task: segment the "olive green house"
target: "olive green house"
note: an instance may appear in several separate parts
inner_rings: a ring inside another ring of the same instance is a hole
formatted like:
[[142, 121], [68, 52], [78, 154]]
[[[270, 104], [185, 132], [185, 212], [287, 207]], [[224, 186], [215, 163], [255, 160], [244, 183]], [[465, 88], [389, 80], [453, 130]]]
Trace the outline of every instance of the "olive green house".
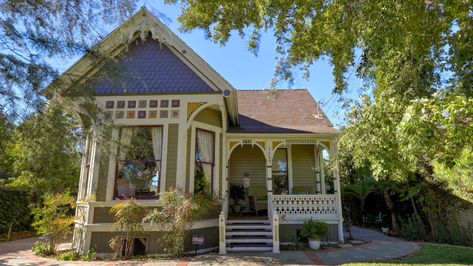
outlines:
[[[87, 54], [60, 77], [67, 82], [86, 82], [93, 88], [95, 105], [102, 111], [96, 120], [111, 120], [114, 126], [109, 129], [102, 123], [97, 123], [88, 131], [81, 170], [73, 244], [74, 248], [82, 254], [93, 248], [97, 254], [112, 254], [108, 241], [115, 235], [110, 207], [124, 200], [132, 198], [146, 208], [160, 208], [159, 194], [172, 187], [179, 188], [184, 193], [204, 192], [224, 199], [222, 207], [193, 224], [186, 247], [190, 251], [194, 249], [190, 239], [196, 235], [204, 237], [203, 244], [198, 246], [198, 252], [216, 250], [221, 254], [233, 251], [264, 251], [279, 252], [280, 245], [297, 241], [299, 229], [305, 220], [314, 219], [328, 223], [330, 230], [323, 242], [343, 242], [343, 223], [337, 166], [328, 167], [328, 160], [336, 156], [337, 131], [306, 89], [272, 90], [237, 90], [230, 84], [152, 14], [144, 8], [103, 39], [94, 49], [113, 56], [115, 65], [122, 69], [117, 77], [100, 79], [103, 66]], [[161, 227], [151, 224], [144, 224], [145, 234], [136, 240], [137, 249], [143, 254], [163, 254], [160, 244]], [[105, 145], [102, 136], [105, 132], [113, 140], [110, 145]], [[121, 152], [119, 143], [132, 148]]]

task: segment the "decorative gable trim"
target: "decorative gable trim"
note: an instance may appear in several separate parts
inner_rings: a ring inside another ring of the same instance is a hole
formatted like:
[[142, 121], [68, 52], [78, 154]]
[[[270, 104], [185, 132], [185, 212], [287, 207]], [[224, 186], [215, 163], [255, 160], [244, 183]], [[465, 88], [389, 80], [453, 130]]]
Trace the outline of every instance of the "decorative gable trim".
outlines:
[[[230, 91], [230, 96], [224, 97], [230, 120], [233, 125], [238, 125], [238, 116], [236, 90], [219, 74], [207, 63], [165, 25], [148, 10], [143, 6], [138, 12], [112, 32], [92, 49], [100, 54], [115, 56], [125, 49], [127, 45], [137, 38], [145, 39], [150, 32], [152, 38], [167, 46], [186, 64], [215, 90], [223, 93], [226, 90]], [[94, 74], [101, 65], [90, 54], [87, 54], [74, 64], [57, 79], [53, 84], [60, 82], [70, 85], [81, 80], [86, 77]], [[53, 97], [60, 97], [56, 93]], [[45, 91], [49, 90], [50, 85]]]

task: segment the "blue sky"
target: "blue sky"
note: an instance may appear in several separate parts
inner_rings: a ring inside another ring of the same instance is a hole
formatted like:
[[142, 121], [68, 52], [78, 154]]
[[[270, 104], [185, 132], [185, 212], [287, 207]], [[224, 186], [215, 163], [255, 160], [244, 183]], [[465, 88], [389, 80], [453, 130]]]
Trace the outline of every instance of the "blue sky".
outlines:
[[[262, 35], [258, 56], [255, 56], [247, 50], [247, 40], [242, 38], [237, 34], [233, 35], [225, 46], [214, 43], [204, 37], [204, 32], [200, 30], [195, 30], [190, 33], [185, 33], [179, 32], [179, 23], [176, 18], [180, 13], [179, 6], [167, 5], [160, 1], [147, 1], [143, 4], [156, 15], [196, 52], [237, 89], [263, 89], [268, 88], [273, 77], [274, 69], [276, 62], [275, 39], [269, 32]], [[322, 104], [323, 109], [335, 126], [343, 122], [343, 113], [340, 108], [337, 95], [332, 95], [332, 90], [334, 86], [334, 79], [332, 73], [332, 66], [325, 60], [320, 60], [311, 67], [311, 73], [310, 77], [307, 81], [301, 73], [295, 73], [295, 79], [293, 88], [305, 88], [309, 90], [314, 98]], [[349, 81], [349, 88], [347, 94], [352, 97], [356, 97], [357, 88], [361, 85], [360, 81], [352, 77]], [[75, 60], [72, 60], [57, 68], [64, 70], [70, 66]], [[276, 87], [281, 88], [288, 88], [287, 82], [282, 82]], [[108, 33], [113, 28], [101, 29], [104, 34]]]

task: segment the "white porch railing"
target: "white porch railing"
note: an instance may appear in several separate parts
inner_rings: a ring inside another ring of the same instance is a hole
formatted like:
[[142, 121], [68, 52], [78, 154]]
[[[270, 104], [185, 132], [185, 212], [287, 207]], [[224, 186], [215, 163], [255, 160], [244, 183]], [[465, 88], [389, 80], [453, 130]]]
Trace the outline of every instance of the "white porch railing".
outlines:
[[272, 195], [272, 210], [278, 213], [280, 217], [286, 220], [311, 219], [309, 218], [318, 219], [337, 219], [339, 218], [337, 210], [337, 200], [336, 195]]

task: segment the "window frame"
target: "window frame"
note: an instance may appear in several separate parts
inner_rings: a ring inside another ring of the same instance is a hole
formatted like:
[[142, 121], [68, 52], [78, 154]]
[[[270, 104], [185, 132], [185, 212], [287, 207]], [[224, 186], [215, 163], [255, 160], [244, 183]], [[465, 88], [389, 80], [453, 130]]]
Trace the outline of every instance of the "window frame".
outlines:
[[[216, 132], [211, 130], [205, 129], [199, 127], [195, 127], [195, 134], [194, 161], [194, 174], [193, 172], [194, 180], [194, 185], [195, 183], [195, 179], [196, 165], [198, 164], [202, 164], [211, 165], [210, 191], [212, 196], [214, 193], [214, 170], [215, 166], [216, 148]], [[212, 162], [207, 162], [197, 161], [196, 158], [197, 153], [198, 149], [198, 133], [199, 131], [211, 133], [213, 137]], [[195, 193], [195, 184], [193, 189], [192, 193]]]
[[[146, 201], [155, 200], [159, 200], [160, 198], [159, 192], [161, 188], [162, 168], [162, 162], [164, 154], [163, 153], [163, 145], [161, 145], [161, 160], [125, 160], [122, 162], [131, 162], [135, 161], [144, 162], [159, 162], [160, 176], [160, 177], [157, 188], [159, 194], [154, 197], [156, 198], [152, 198], [146, 199], [136, 198], [136, 195], [132, 198], [136, 200], [142, 200]], [[117, 197], [117, 179], [120, 173], [119, 168], [120, 161], [118, 160], [119, 159], [115, 160], [115, 172], [114, 183], [113, 196], [112, 200], [119, 201], [123, 201], [127, 199], [121, 199]], [[119, 129], [119, 135], [118, 142], [120, 141], [121, 131], [121, 129], [126, 127], [139, 128], [162, 128], [161, 141], [164, 142], [164, 125], [124, 125], [126, 126], [121, 126]], [[117, 152], [118, 155], [120, 147], [118, 147]]]

